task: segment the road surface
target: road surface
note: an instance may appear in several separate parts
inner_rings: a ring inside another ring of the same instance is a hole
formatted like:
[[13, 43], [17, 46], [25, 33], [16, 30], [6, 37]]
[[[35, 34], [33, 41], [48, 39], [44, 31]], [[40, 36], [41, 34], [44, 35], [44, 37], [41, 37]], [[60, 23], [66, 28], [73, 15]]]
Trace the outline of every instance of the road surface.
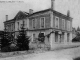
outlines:
[[1, 58], [0, 60], [73, 60], [75, 58], [80, 57], [80, 47], [76, 47], [78, 48], [73, 48], [60, 50], [50, 51], [42, 53], [37, 53], [26, 55], [22, 55], [13, 57]]

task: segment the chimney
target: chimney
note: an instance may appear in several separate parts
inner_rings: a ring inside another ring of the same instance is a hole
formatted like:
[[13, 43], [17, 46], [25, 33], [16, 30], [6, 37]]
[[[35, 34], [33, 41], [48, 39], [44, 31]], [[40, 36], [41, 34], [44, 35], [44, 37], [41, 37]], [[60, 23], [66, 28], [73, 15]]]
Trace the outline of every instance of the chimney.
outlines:
[[8, 19], [8, 15], [6, 15], [6, 22]]
[[70, 17], [70, 11], [68, 9], [67, 13], [67, 16]]
[[54, 1], [56, 0], [51, 0], [51, 9], [54, 10]]
[[33, 14], [33, 10], [31, 9], [29, 9], [29, 14]]

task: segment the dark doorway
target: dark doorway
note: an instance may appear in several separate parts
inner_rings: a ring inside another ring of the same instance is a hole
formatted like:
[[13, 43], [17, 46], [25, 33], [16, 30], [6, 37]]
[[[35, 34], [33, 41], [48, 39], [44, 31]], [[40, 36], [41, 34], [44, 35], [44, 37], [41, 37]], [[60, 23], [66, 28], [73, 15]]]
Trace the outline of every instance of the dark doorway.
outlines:
[[58, 42], [58, 32], [55, 32], [55, 42]]

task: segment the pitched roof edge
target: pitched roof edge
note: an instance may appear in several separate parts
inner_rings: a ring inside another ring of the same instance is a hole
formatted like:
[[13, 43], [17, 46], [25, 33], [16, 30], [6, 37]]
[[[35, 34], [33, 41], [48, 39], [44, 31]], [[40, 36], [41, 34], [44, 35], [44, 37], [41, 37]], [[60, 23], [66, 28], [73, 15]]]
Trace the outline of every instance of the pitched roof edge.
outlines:
[[18, 13], [21, 12], [29, 15], [26, 16], [31, 16], [35, 14], [44, 12], [48, 11], [52, 11], [54, 14], [55, 12], [65, 17], [73, 19], [72, 17], [68, 17], [68, 16], [59, 12], [55, 10], [53, 10], [50, 8], [47, 9], [35, 12], [32, 14], [30, 14], [24, 11], [19, 11], [13, 19], [3, 22], [4, 23], [10, 21], [15, 20]]
[[64, 16], [65, 17], [67, 17], [73, 19], [72, 17], [68, 17], [68, 16], [59, 12], [55, 10], [53, 10], [50, 8], [47, 9], [35, 12], [34, 13], [29, 15], [30, 16], [34, 15], [35, 14], [48, 11], [52, 11], [54, 13], [55, 12]]

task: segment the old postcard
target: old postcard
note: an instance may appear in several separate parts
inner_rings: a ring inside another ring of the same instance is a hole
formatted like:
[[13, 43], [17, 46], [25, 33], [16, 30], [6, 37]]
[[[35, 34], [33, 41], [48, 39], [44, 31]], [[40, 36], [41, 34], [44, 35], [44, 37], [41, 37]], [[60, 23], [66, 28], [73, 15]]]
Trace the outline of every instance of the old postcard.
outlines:
[[0, 60], [79, 60], [80, 58], [80, 1], [78, 0], [0, 0]]

